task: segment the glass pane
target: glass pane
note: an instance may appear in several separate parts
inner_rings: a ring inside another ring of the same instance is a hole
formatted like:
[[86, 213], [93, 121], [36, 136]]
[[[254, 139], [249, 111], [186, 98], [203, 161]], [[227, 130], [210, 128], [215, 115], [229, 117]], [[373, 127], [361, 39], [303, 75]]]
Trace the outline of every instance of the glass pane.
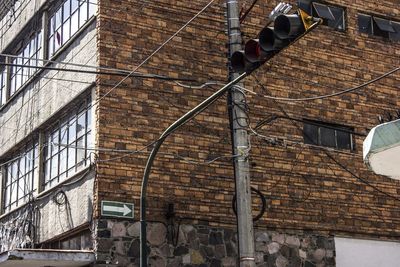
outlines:
[[89, 0], [89, 18], [96, 14], [97, 6], [97, 0]]
[[27, 193], [30, 192], [34, 191], [33, 190], [33, 182], [32, 175], [33, 177], [33, 172], [29, 172], [26, 177], [26, 185]]
[[69, 126], [68, 135], [69, 133], [68, 142], [69, 144], [73, 143], [76, 139], [76, 119], [75, 117], [73, 118], [69, 121]]
[[52, 179], [58, 176], [58, 155], [56, 155], [52, 157], [51, 162], [51, 179]]
[[11, 180], [12, 182], [17, 181], [18, 177], [18, 161], [14, 161], [12, 164], [11, 175]]
[[11, 191], [10, 188], [11, 190], [10, 186], [7, 186], [5, 192], [5, 196], [4, 200], [5, 202], [5, 206], [8, 206], [10, 201], [10, 195]]
[[86, 0], [85, 2], [82, 3], [84, 4], [81, 4], [79, 12], [79, 26], [82, 27], [82, 26], [87, 20], [88, 8]]
[[44, 181], [46, 182], [50, 180], [50, 159], [48, 162], [47, 160], [44, 164]]
[[396, 41], [400, 41], [400, 23], [391, 21], [392, 25], [395, 30], [395, 32], [393, 33], [389, 33], [389, 36], [391, 40]]
[[85, 132], [86, 131], [85, 127], [86, 123], [86, 113], [84, 112], [80, 112], [82, 113], [78, 114], [77, 127], [77, 136], [78, 138], [82, 136]]
[[71, 2], [72, 7], [71, 9], [71, 13], [75, 11], [79, 6], [79, 1], [81, 0], [70, 0]]
[[87, 130], [90, 130], [91, 128], [92, 117], [90, 116], [92, 116], [91, 107], [88, 107], [87, 112]]
[[55, 27], [55, 19], [56, 21], [55, 17], [56, 17], [55, 15], [51, 17], [50, 22], [50, 30], [49, 34], [52, 35], [54, 33]]
[[62, 37], [61, 34], [61, 28], [60, 28], [56, 30], [55, 35], [54, 48], [54, 52], [58, 50], [59, 49], [61, 45], [61, 41]]
[[396, 32], [391, 24], [389, 20], [378, 18], [374, 17], [373, 19], [380, 30], [387, 32]]
[[19, 162], [19, 175], [24, 175], [26, 174], [25, 163], [25, 157], [22, 157]]
[[69, 148], [68, 149], [68, 169], [69, 169], [74, 166], [75, 166], [76, 162], [75, 160], [76, 158], [75, 152], [76, 154], [76, 149], [71, 147]]
[[11, 190], [10, 197], [11, 203], [14, 203], [16, 201], [17, 197], [17, 182], [15, 182], [11, 184]]
[[60, 174], [66, 171], [67, 167], [67, 150], [65, 147], [60, 153], [60, 161], [59, 159], [60, 171], [59, 169]]
[[305, 123], [304, 126], [303, 130], [304, 138], [304, 143], [307, 144], [318, 145], [318, 128], [317, 126]]
[[54, 36], [51, 36], [49, 39], [49, 56], [52, 56], [54, 52]]
[[52, 133], [52, 138], [51, 136], [52, 144], [52, 155], [53, 155], [59, 151], [59, 132], [57, 129], [56, 131]]
[[318, 16], [318, 17], [329, 20], [335, 20], [335, 18], [331, 11], [329, 7], [323, 4], [317, 3], [318, 2], [313, 2], [312, 4]]
[[77, 140], [77, 165], [85, 159], [85, 141], [84, 137]]
[[69, 18], [70, 14], [70, 1], [68, 0], [64, 3], [63, 8], [63, 21], [65, 21]]
[[22, 178], [18, 180], [18, 199], [21, 199], [24, 195], [26, 191], [25, 188], [26, 185], [25, 184], [24, 178], [26, 177], [22, 177]]
[[7, 174], [6, 185], [10, 185], [12, 181], [12, 166], [11, 164], [7, 166]]
[[79, 27], [79, 22], [78, 11], [74, 11], [76, 12], [71, 16], [70, 24], [71, 22], [71, 36], [75, 34], [78, 31]]
[[70, 36], [70, 23], [69, 18], [63, 25], [63, 31], [62, 44], [64, 44], [69, 40]]
[[61, 144], [63, 145], [67, 145], [68, 143], [68, 132], [67, 123], [64, 123], [61, 128], [60, 132], [60, 136]]
[[324, 128], [325, 127], [320, 127], [320, 135], [321, 145], [323, 146], [332, 147], [336, 147], [335, 132], [335, 130], [334, 129]]
[[351, 146], [351, 134], [346, 132], [338, 131], [336, 132], [337, 136], [337, 142], [338, 148], [343, 149], [352, 149]]
[[61, 24], [62, 14], [62, 8], [61, 8], [56, 12], [55, 17], [55, 29], [59, 28]]
[[359, 14], [358, 17], [358, 24], [359, 32], [362, 33], [372, 34], [372, 25], [371, 16], [362, 14]]
[[92, 139], [92, 135], [91, 132], [88, 132], [86, 137], [87, 143], [86, 141], [87, 146], [85, 147], [90, 148], [94, 148], [94, 143]]

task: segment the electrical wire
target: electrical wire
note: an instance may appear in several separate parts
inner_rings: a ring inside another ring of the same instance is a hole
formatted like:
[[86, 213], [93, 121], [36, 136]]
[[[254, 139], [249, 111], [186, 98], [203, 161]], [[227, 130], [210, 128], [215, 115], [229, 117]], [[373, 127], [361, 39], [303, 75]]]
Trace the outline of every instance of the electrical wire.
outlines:
[[243, 15], [240, 16], [239, 21], [240, 23], [244, 23], [243, 22], [254, 7], [255, 5], [258, 1], [259, 0], [253, 0], [253, 1], [249, 8], [245, 11]]
[[[40, 66], [24, 65], [20, 64], [4, 63], [0, 63], [0, 66], [10, 66], [24, 68], [29, 68], [43, 70], [52, 70], [64, 72], [72, 72], [81, 73], [105, 75], [118, 76], [126, 76], [126, 73], [118, 72], [95, 71], [76, 69], [61, 68], [45, 66]], [[132, 73], [134, 74], [129, 74], [129, 77], [139, 78], [150, 79], [166, 80], [173, 81], [191, 81], [191, 82], [195, 81], [195, 80], [187, 78], [176, 78], [159, 75], [150, 74]], [[32, 76], [27, 76], [30, 77]]]
[[172, 35], [157, 48], [148, 56], [136, 67], [125, 77], [119, 82], [98, 99], [96, 102], [97, 103], [99, 102], [107, 96], [114, 90], [119, 86], [134, 73], [145, 64], [156, 54], [166, 45], [173, 39], [183, 30], [195, 19], [209, 7], [215, 0], [212, 0], [198, 12], [190, 19], [180, 28]]
[[[376, 186], [364, 179], [360, 177], [350, 170], [344, 165], [341, 163], [334, 157], [328, 152], [326, 150], [322, 150], [323, 153], [339, 166], [344, 170], [350, 174], [355, 178], [361, 182], [367, 185], [376, 191], [390, 198], [395, 200], [400, 201], [400, 198], [399, 198], [388, 193], [380, 189]], [[281, 106], [276, 103], [277, 107], [283, 112], [286, 117], [290, 117], [287, 113]], [[306, 135], [306, 134], [302, 128], [295, 123], [293, 123], [294, 126], [304, 134]], [[253, 76], [259, 85], [263, 87], [263, 86], [256, 76]], [[265, 87], [264, 88], [266, 91]]]
[[[334, 97], [337, 96], [355, 91], [361, 89], [386, 77], [400, 70], [400, 66], [385, 73], [378, 77], [368, 81], [360, 85], [350, 88], [334, 93], [320, 96], [301, 98], [287, 98], [277, 97], [265, 95], [243, 88], [242, 89], [262, 97], [265, 98], [280, 101], [286, 101], [290, 102], [301, 101], [307, 101], [316, 100]], [[251, 74], [253, 78], [257, 79], [255, 75]], [[258, 83], [260, 87], [264, 88], [262, 84]]]

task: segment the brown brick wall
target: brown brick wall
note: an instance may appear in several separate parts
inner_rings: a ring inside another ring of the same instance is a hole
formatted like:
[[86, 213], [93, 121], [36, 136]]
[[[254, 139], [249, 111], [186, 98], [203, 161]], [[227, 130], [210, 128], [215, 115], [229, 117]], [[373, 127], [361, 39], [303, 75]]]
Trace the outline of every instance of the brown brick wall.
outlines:
[[[284, 144], [272, 145], [255, 136], [251, 137], [252, 149], [250, 153], [252, 185], [264, 193], [268, 201], [268, 208], [261, 221], [256, 223], [257, 227], [288, 229], [313, 229], [318, 232], [391, 236], [398, 236], [400, 223], [399, 202], [380, 193], [355, 178], [336, 163], [336, 161], [383, 191], [395, 196], [399, 194], [399, 182], [376, 175], [366, 169], [362, 161], [362, 136], [355, 136], [356, 151], [352, 152], [323, 149], [303, 144], [302, 123], [278, 119], [257, 130], [260, 134], [285, 140]], [[296, 98], [328, 94], [357, 85], [399, 66], [400, 44], [357, 33], [357, 11], [371, 13], [396, 18], [400, 11], [395, 1], [386, 1], [377, 5], [372, 1], [330, 1], [330, 3], [347, 7], [347, 30], [341, 33], [322, 25], [254, 73], [265, 87], [261, 88], [252, 76], [245, 80], [245, 87], [260, 94]], [[208, 160], [218, 156], [231, 154], [229, 127], [225, 97], [167, 139], [158, 156], [149, 181], [148, 199], [150, 220], [162, 220], [168, 202], [176, 203], [177, 217], [192, 217], [235, 225], [235, 217], [231, 209], [234, 181], [231, 161], [226, 158], [207, 165], [194, 164], [183, 161], [174, 154], [195, 160]], [[172, 82], [157, 80], [129, 79], [101, 101], [98, 108], [98, 145], [102, 148], [136, 150], [158, 138], [165, 128], [216, 90], [218, 86], [195, 89], [183, 88]], [[205, 5], [206, 1], [148, 1], [140, 4], [136, 1], [100, 0], [98, 48], [100, 65], [128, 69], [133, 69], [172, 34]], [[252, 126], [272, 114], [287, 115], [299, 119], [304, 118], [351, 126], [359, 133], [365, 134], [377, 123], [376, 116], [399, 108], [398, 85], [400, 75], [396, 74], [353, 93], [323, 100], [300, 102], [277, 102], [258, 96], [248, 95], [249, 113]], [[224, 82], [227, 78], [224, 6], [217, 2], [158, 53], [138, 71], [181, 78], [192, 78], [201, 82], [212, 80]], [[124, 154], [100, 152], [98, 166], [98, 200], [134, 201], [138, 211], [142, 175], [148, 153], [139, 153], [109, 161]], [[244, 40], [254, 36], [263, 27], [264, 19], [275, 3], [259, 2], [243, 24]], [[100, 74], [98, 93], [103, 96], [120, 78]], [[254, 198], [254, 209], [258, 207], [258, 200]]]

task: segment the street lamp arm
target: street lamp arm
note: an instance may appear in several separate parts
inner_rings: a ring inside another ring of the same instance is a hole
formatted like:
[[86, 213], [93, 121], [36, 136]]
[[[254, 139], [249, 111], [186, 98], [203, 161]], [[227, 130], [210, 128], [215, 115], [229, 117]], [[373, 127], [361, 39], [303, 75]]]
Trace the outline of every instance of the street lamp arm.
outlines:
[[246, 77], [249, 73], [244, 72], [235, 79], [225, 85], [194, 108], [186, 113], [167, 128], [161, 135], [157, 141], [154, 145], [152, 150], [149, 156], [146, 164], [142, 181], [141, 189], [140, 208], [140, 267], [147, 267], [147, 255], [146, 236], [147, 232], [146, 227], [146, 204], [147, 186], [152, 166], [158, 151], [165, 139], [172, 133], [187, 122], [200, 113], [208, 107], [213, 103], [234, 85], [239, 82]]

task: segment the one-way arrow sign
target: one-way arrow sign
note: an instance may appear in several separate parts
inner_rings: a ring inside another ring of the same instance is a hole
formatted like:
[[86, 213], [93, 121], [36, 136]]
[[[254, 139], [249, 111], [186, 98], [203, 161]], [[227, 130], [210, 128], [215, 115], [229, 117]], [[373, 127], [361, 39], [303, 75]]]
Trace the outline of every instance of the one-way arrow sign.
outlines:
[[111, 201], [102, 201], [101, 204], [101, 215], [106, 216], [129, 218], [133, 219], [134, 215], [134, 204], [132, 203], [126, 203]]

